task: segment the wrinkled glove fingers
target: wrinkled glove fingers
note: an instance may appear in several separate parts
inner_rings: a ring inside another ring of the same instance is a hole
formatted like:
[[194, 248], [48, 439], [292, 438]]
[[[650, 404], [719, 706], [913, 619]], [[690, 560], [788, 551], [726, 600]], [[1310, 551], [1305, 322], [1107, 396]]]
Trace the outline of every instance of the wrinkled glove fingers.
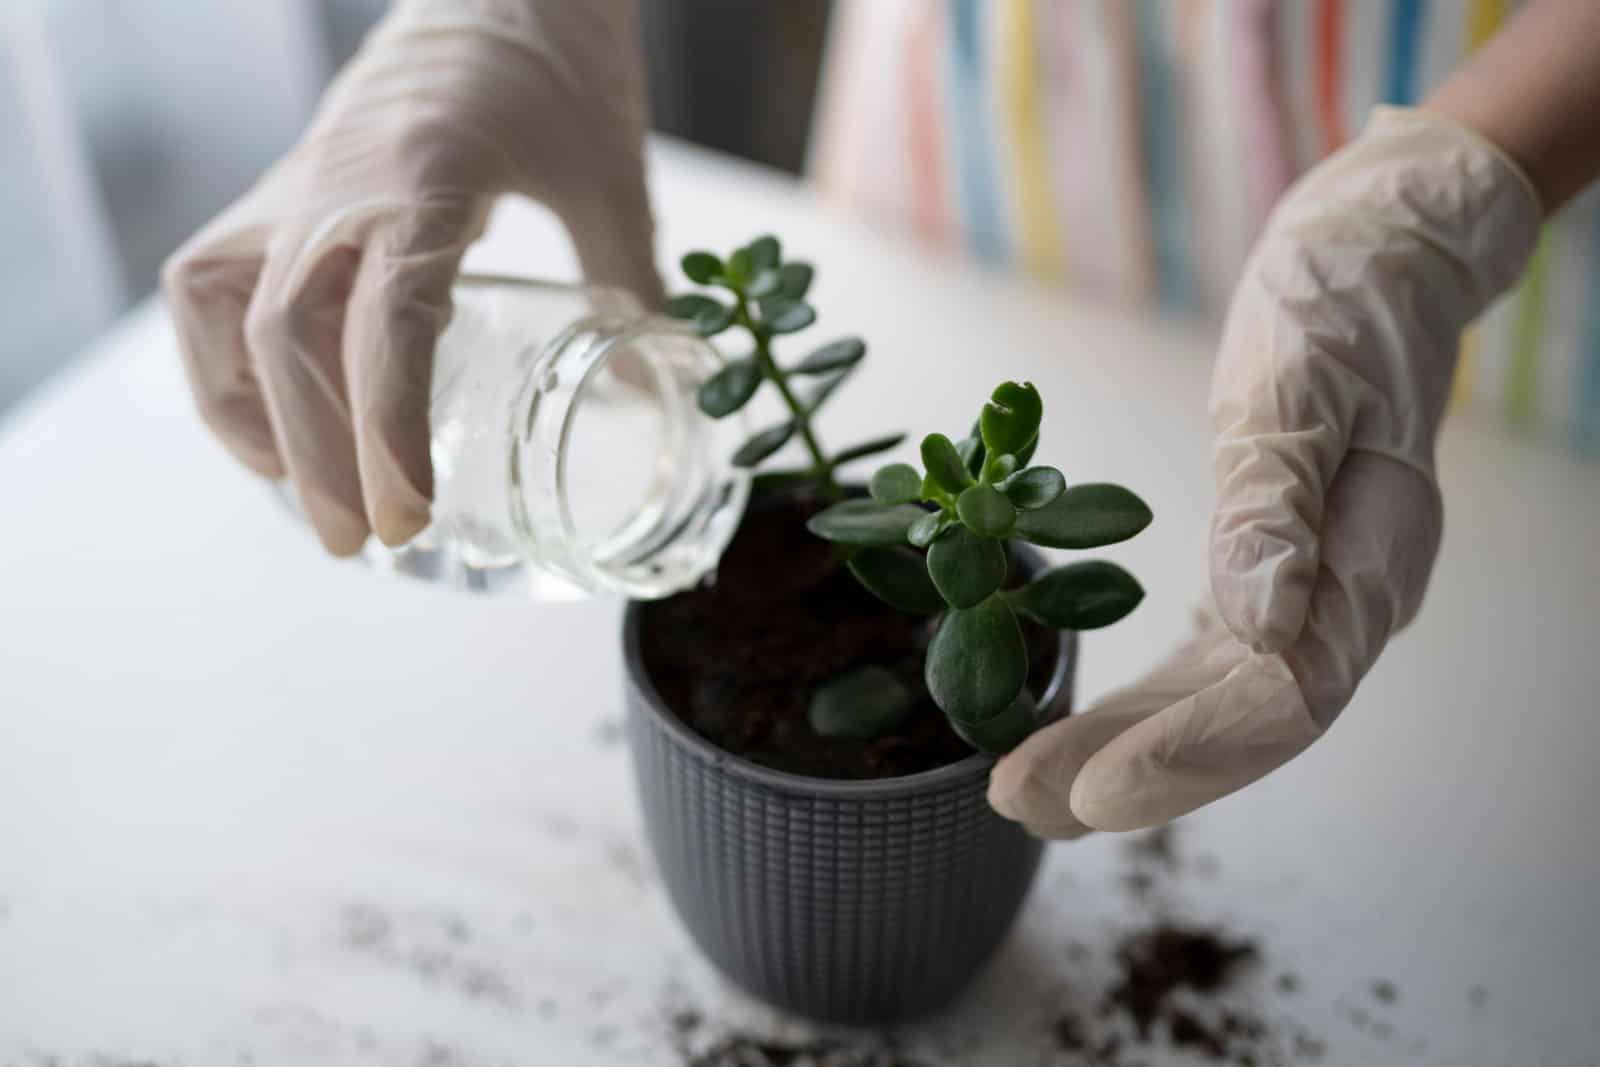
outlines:
[[1301, 752], [1322, 732], [1307, 713], [1297, 682], [1280, 656], [1250, 653], [1219, 680], [1185, 696], [1129, 728], [1097, 751], [1082, 767], [1071, 786], [1069, 800], [1073, 816], [1094, 829], [1121, 831], [1162, 824], [1239, 789]]
[[343, 367], [340, 355], [345, 310], [358, 261], [358, 251], [348, 244], [312, 243], [313, 234], [286, 234], [274, 241], [246, 317], [245, 332], [255, 373], [261, 383], [274, 432], [301, 505], [327, 551], [346, 557], [360, 550], [369, 532], [363, 503]]
[[451, 289], [467, 246], [482, 230], [486, 206], [470, 198], [435, 198], [375, 224], [366, 241], [344, 323], [343, 348], [362, 495], [370, 528], [388, 545], [400, 545], [428, 526], [433, 487], [428, 415], [435, 343], [451, 315]]
[[1328, 431], [1303, 431], [1220, 439], [1216, 446], [1217, 498], [1210, 529], [1211, 590], [1221, 615], [1237, 639], [1259, 652], [1279, 651], [1294, 640], [1303, 625], [1318, 566], [1318, 532], [1321, 524], [1323, 481], [1310, 458], [1322, 449], [1317, 439]]
[[1094, 829], [1071, 812], [1070, 793], [1079, 772], [1100, 750], [1123, 733], [1180, 700], [1220, 680], [1245, 655], [1242, 647], [1233, 642], [1209, 609], [1198, 612], [1197, 632], [1140, 681], [1101, 700], [1092, 710], [1064, 719], [1038, 732], [1000, 760], [991, 774], [988, 802], [1002, 815], [1025, 824], [1037, 836], [1070, 840]]
[[243, 330], [246, 312], [261, 269], [261, 254], [243, 234], [220, 240], [203, 233], [175, 253], [162, 268], [162, 286], [173, 318], [189, 384], [198, 410], [207, 426], [240, 462], [256, 473], [269, 478], [280, 478], [287, 472], [275, 438], [260, 384], [253, 369]]
[[1001, 816], [1024, 823], [1035, 836], [1067, 841], [1091, 832], [1094, 828], [1080, 820], [1070, 808], [1070, 787], [1081, 769], [1105, 745], [1137, 723], [1168, 706], [1164, 696], [1147, 698], [1136, 692], [1128, 692], [1115, 703], [1064, 719], [1035, 733], [997, 763], [991, 774], [987, 801]]
[[1305, 630], [1283, 655], [1300, 681], [1311, 716], [1325, 727], [1343, 708], [1392, 635], [1412, 619], [1420, 607], [1442, 536], [1442, 505], [1435, 485], [1412, 467], [1376, 453], [1354, 452], [1348, 457], [1328, 495], [1320, 571]]

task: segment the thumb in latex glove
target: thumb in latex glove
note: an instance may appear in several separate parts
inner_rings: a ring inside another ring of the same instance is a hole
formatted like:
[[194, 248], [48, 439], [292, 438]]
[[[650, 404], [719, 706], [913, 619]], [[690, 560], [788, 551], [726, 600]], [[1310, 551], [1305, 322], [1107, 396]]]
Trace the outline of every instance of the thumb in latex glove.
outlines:
[[1210, 532], [1210, 574], [1216, 614], [1205, 611], [1194, 638], [1143, 680], [1088, 712], [1041, 730], [997, 764], [991, 780], [990, 803], [1044, 836], [1072, 837], [1092, 829], [1129, 830], [1170, 820], [1253, 782], [1305, 749], [1340, 713], [1392, 634], [1417, 613], [1438, 548], [1443, 515], [1434, 470], [1434, 439], [1447, 397], [1460, 330], [1518, 277], [1535, 243], [1541, 211], [1530, 186], [1513, 163], [1475, 133], [1425, 113], [1380, 108], [1361, 137], [1307, 174], [1278, 207], [1246, 266], [1231, 307], [1211, 385], [1217, 501]]
[[561, 216], [589, 280], [626, 286], [651, 304], [660, 300], [641, 153], [646, 114], [632, 0], [401, 0], [328, 90], [301, 142], [244, 197], [177, 251], [162, 275], [199, 409], [210, 427], [240, 460], [263, 476], [291, 478], [309, 518], [330, 552], [350, 555], [375, 531], [387, 544], [403, 543], [427, 525], [433, 486], [427, 419], [434, 343], [450, 314], [450, 290], [465, 249], [479, 234], [494, 198], [511, 191], [539, 199]]

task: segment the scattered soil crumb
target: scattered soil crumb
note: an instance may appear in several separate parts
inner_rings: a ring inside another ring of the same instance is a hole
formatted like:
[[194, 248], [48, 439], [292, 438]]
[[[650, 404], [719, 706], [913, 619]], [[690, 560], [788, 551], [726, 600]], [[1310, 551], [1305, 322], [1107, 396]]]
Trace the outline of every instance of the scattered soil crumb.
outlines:
[[1489, 999], [1489, 992], [1486, 987], [1479, 985], [1474, 985], [1467, 990], [1467, 1001], [1474, 1008], [1481, 1008], [1486, 1005]]
[[1371, 986], [1371, 993], [1376, 1000], [1384, 1004], [1394, 1004], [1398, 998], [1398, 990], [1394, 983], [1385, 979], [1380, 979], [1373, 982]]
[[1295, 994], [1300, 990], [1301, 984], [1299, 976], [1292, 972], [1284, 972], [1278, 976], [1275, 985], [1278, 992], [1287, 995]]
[[1294, 1038], [1294, 1047], [1296, 1054], [1305, 1059], [1318, 1060], [1326, 1054], [1326, 1043], [1306, 1032], [1298, 1032]]
[[1260, 956], [1254, 943], [1228, 940], [1216, 930], [1188, 927], [1169, 922], [1129, 935], [1115, 953], [1123, 974], [1117, 985], [1107, 994], [1106, 1002], [1112, 1009], [1124, 1012], [1132, 1019], [1141, 1037], [1148, 1037], [1153, 1023], [1161, 1015], [1173, 993], [1183, 987], [1202, 994], [1215, 993], [1231, 980], [1236, 968]]
[[868, 1041], [858, 1044], [844, 1044], [828, 1040], [800, 1043], [781, 1042], [747, 1034], [732, 1033], [705, 1051], [684, 1060], [686, 1067], [932, 1067], [923, 1061], [906, 1059], [881, 1041]]
[[1064, 1015], [1055, 1022], [1053, 1031], [1057, 1046], [1061, 1051], [1078, 1052], [1089, 1048], [1089, 1041], [1081, 1021], [1074, 1016]]
[[1176, 870], [1178, 866], [1178, 857], [1175, 845], [1175, 833], [1172, 824], [1166, 824], [1130, 838], [1127, 844], [1127, 850], [1133, 857], [1154, 862], [1170, 870]]
[[1127, 892], [1136, 899], [1142, 900], [1148, 896], [1154, 886], [1155, 879], [1148, 871], [1135, 871], [1128, 872], [1122, 876], [1123, 885]]

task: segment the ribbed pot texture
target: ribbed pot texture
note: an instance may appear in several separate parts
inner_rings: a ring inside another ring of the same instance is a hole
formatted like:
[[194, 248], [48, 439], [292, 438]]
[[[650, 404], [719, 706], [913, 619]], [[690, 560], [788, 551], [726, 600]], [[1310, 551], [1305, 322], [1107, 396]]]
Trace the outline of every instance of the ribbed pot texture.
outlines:
[[[732, 981], [764, 1001], [815, 1019], [859, 1023], [885, 1022], [930, 1011], [946, 1003], [965, 986], [1006, 937], [1037, 871], [1043, 846], [1017, 825], [992, 813], [985, 799], [992, 757], [981, 755], [915, 775], [868, 781], [815, 779], [765, 768], [714, 747], [667, 709], [647, 676], [640, 653], [641, 606], [630, 604], [624, 622], [629, 740], [649, 842], [670, 899], [699, 948]], [[1059, 715], [1070, 705], [1077, 635], [1063, 632], [1056, 669], [1040, 704]]]

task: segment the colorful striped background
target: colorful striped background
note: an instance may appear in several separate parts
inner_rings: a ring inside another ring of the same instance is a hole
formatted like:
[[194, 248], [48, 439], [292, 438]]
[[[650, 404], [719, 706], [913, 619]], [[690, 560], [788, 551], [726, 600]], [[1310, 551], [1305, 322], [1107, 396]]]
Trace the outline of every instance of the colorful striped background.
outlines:
[[[926, 238], [1047, 279], [1185, 311], [1217, 315], [1271, 206], [1297, 174], [1350, 137], [1377, 103], [1413, 104], [1495, 31], [1516, 5], [1512, 0], [839, 0], [814, 150], [813, 173], [826, 194], [881, 218], [897, 219]], [[1516, 431], [1546, 435], [1591, 455], [1600, 455], [1600, 189], [1590, 191], [1549, 222], [1525, 279], [1463, 337], [1455, 405], [1488, 412]]]

